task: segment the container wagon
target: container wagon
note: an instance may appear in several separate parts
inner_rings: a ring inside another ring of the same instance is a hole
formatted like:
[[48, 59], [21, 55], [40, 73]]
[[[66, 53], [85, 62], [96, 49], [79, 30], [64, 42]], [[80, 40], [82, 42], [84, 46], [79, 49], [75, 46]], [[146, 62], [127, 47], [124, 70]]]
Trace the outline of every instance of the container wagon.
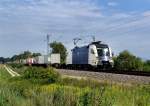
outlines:
[[48, 55], [44, 55], [31, 58], [26, 59], [26, 63], [25, 61], [24, 59], [25, 64], [38, 66], [47, 65], [54, 65], [52, 66], [59, 64], [60, 64], [60, 54], [52, 54]]

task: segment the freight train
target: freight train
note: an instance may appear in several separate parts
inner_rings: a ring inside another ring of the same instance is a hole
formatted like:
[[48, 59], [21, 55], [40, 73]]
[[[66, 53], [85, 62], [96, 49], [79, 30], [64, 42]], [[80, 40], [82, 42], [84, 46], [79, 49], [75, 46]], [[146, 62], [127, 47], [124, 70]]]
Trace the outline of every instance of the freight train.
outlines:
[[85, 46], [79, 47], [78, 46], [74, 47], [71, 51], [72, 52], [71, 55], [68, 56], [65, 64], [60, 64], [60, 54], [52, 54], [48, 56], [39, 56], [34, 58], [30, 58], [24, 61], [25, 64], [36, 65], [49, 64], [53, 66], [69, 68], [101, 68], [112, 68], [114, 64], [113, 58], [113, 54], [111, 49], [108, 45], [108, 44], [103, 43], [100, 41], [96, 41], [98, 42], [93, 42]]
[[24, 64], [29, 65], [41, 66], [52, 65], [60, 64], [60, 54], [51, 54], [49, 55], [44, 55], [30, 58], [25, 59], [21, 62]]

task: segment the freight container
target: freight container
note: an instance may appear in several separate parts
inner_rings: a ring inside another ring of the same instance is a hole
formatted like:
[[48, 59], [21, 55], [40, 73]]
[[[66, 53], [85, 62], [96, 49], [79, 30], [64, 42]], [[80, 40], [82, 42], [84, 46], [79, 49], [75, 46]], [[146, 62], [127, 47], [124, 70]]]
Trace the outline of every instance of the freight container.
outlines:
[[22, 61], [23, 64], [26, 64], [27, 62], [26, 58], [25, 60], [24, 58]]
[[48, 57], [48, 62], [50, 62], [50, 64], [60, 64], [60, 54], [51, 54], [49, 58]]
[[49, 55], [44, 55], [36, 57], [35, 58], [36, 61], [35, 64], [60, 64], [60, 54], [53, 54]]
[[35, 62], [34, 58], [28, 58], [26, 63], [29, 64], [34, 64]]
[[68, 52], [68, 54], [66, 58], [66, 64], [72, 64], [72, 53], [70, 52]]
[[34, 63], [37, 64], [44, 64], [44, 56], [37, 56], [39, 57], [35, 57], [36, 62]]

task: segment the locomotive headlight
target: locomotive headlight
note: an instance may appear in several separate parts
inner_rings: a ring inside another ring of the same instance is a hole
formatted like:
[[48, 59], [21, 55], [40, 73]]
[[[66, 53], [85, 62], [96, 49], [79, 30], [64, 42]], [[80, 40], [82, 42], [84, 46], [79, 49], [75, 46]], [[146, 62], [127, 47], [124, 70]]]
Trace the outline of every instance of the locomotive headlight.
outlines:
[[114, 66], [114, 62], [113, 59], [110, 59], [109, 62], [112, 66], [113, 67]]
[[110, 58], [109, 62], [113, 63], [113, 60], [111, 59]]

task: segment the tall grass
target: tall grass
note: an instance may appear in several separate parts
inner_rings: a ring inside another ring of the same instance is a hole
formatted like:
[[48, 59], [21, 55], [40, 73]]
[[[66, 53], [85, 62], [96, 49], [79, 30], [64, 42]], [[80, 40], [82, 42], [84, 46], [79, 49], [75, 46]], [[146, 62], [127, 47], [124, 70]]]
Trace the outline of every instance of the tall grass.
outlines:
[[[5, 81], [4, 83], [0, 83], [0, 106], [150, 106], [150, 85], [143, 85], [127, 86], [123, 85], [111, 84], [100, 83], [95, 81], [82, 79], [80, 80], [68, 78], [61, 79], [61, 80], [50, 84], [46, 83], [47, 84], [41, 84], [41, 82], [35, 83], [23, 77], [13, 78], [6, 77], [2, 77], [0, 82]], [[7, 76], [8, 74], [7, 72], [2, 69], [0, 69], [0, 75]]]
[[4, 87], [4, 86], [0, 88], [0, 105], [3, 106], [114, 106], [149, 106], [150, 104], [150, 94], [149, 87], [138, 86], [138, 88], [125, 88], [117, 85], [109, 86], [104, 87], [99, 89], [99, 88], [92, 89], [88, 87], [84, 88], [69, 86], [65, 86], [56, 84], [52, 84], [50, 85], [36, 86], [27, 88], [19, 89], [20, 88], [17, 89], [11, 86]]

